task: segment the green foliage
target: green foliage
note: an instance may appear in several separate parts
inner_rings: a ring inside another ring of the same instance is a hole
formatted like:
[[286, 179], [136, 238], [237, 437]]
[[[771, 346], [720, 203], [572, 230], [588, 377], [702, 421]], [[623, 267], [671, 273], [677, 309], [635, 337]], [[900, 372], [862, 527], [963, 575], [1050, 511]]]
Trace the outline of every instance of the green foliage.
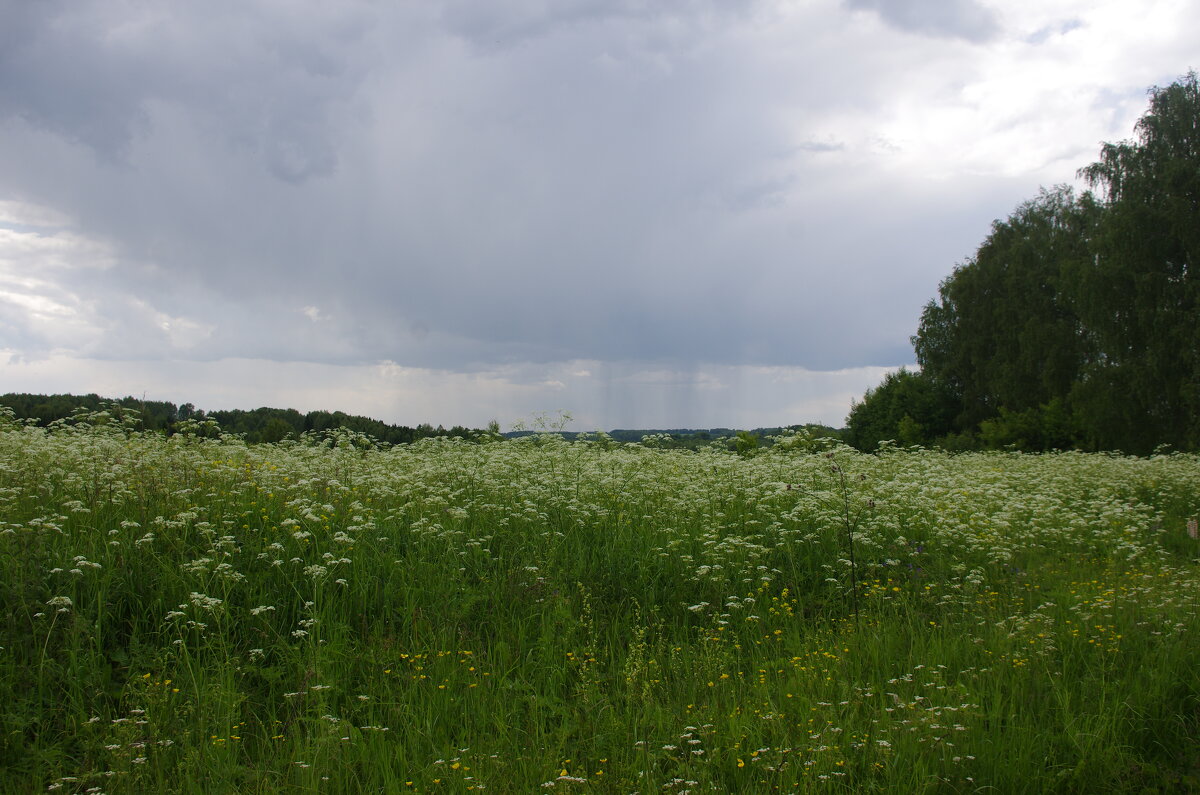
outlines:
[[42, 395], [11, 393], [0, 396], [0, 406], [10, 407], [18, 418], [31, 420], [42, 426], [68, 420], [81, 411], [88, 415], [105, 410], [115, 417], [133, 418], [131, 428], [215, 437], [221, 433], [239, 435], [248, 443], [273, 442], [298, 438], [307, 433], [320, 435], [341, 429], [367, 435], [389, 444], [411, 443], [429, 437], [487, 438], [487, 433], [455, 425], [450, 429], [423, 424], [415, 428], [389, 424], [363, 416], [348, 415], [343, 412], [315, 411], [303, 414], [295, 410], [264, 407], [248, 411], [239, 409], [204, 412], [188, 402], [178, 407], [169, 402], [139, 400], [132, 397], [110, 400], [94, 395]]
[[762, 440], [759, 435], [746, 431], [738, 431], [735, 442], [735, 449], [738, 455], [745, 457], [751, 455], [760, 448]]
[[1075, 420], [1067, 410], [1063, 400], [1057, 397], [1044, 405], [1019, 411], [1014, 411], [1002, 406], [997, 417], [983, 421], [980, 425], [980, 440], [986, 449], [1014, 449], [1034, 451], [1071, 449], [1076, 446], [1078, 437]]
[[1137, 122], [1137, 140], [1103, 145], [1100, 160], [1081, 172], [1093, 186], [1105, 189], [1108, 201], [1094, 246], [1095, 256], [1076, 270], [1080, 314], [1102, 355], [1089, 362], [1081, 389], [1087, 393], [1087, 404], [1102, 416], [1125, 413], [1137, 418], [1137, 434], [1091, 422], [1088, 431], [1102, 447], [1116, 441], [1128, 449], [1146, 452], [1162, 442], [1190, 450], [1200, 445], [1200, 228], [1200, 86], [1194, 71], [1172, 85], [1151, 90], [1150, 110]]
[[925, 306], [913, 344], [922, 374], [955, 402], [951, 425], [934, 430], [915, 413], [894, 410], [891, 394], [868, 395], [862, 417], [847, 422], [860, 428], [853, 442], [862, 449], [873, 449], [880, 439], [937, 440], [963, 448], [974, 444], [1035, 450], [1074, 446], [1090, 450], [1116, 449], [1145, 455], [1163, 443], [1183, 450], [1200, 448], [1200, 281], [1200, 87], [1193, 71], [1168, 87], [1151, 89], [1149, 109], [1136, 126], [1136, 140], [1103, 145], [1099, 161], [1081, 171], [1092, 187], [1104, 188], [1104, 200], [1060, 186], [1021, 205], [1004, 221], [997, 221], [976, 254], [940, 284], [938, 299]]
[[[741, 434], [747, 434], [758, 438], [758, 445], [766, 448], [785, 441], [789, 448], [800, 446], [808, 450], [826, 449], [829, 442], [841, 440], [844, 434], [843, 430], [813, 423], [783, 427], [757, 428], [746, 431], [727, 428], [695, 429], [666, 429], [642, 430], [618, 429], [610, 432], [609, 438], [618, 443], [636, 443], [660, 449], [676, 449], [697, 450], [711, 448], [734, 451], [738, 451], [738, 441]], [[752, 444], [748, 439], [743, 445]]]
[[942, 382], [937, 381], [921, 372], [911, 372], [902, 368], [897, 372], [888, 374], [879, 386], [867, 392], [862, 401], [854, 403], [847, 419], [847, 442], [859, 450], [873, 451], [885, 440], [897, 441], [905, 445], [925, 445], [950, 431], [956, 406], [953, 395]]
[[812, 453], [825, 452], [843, 447], [844, 431], [837, 430], [817, 424], [809, 424], [780, 429], [764, 437], [764, 441], [777, 452], [787, 451]]
[[[186, 419], [191, 415], [182, 416], [174, 404], [160, 401], [148, 401], [129, 396], [116, 400], [101, 397], [95, 393], [84, 395], [60, 394], [49, 395], [18, 393], [8, 393], [0, 396], [0, 405], [10, 407], [18, 418], [35, 420], [39, 425], [46, 426], [56, 421], [68, 419], [81, 410], [88, 412], [107, 410], [114, 412], [136, 411], [140, 428], [148, 430], [161, 430], [170, 428], [177, 420]], [[183, 408], [192, 409], [189, 403]]]
[[971, 261], [958, 267], [939, 288], [940, 302], [927, 304], [913, 343], [922, 372], [950, 389], [959, 401], [958, 428], [970, 428], [997, 414], [1001, 406], [1017, 412], [1030, 409], [1068, 392], [1089, 356], [1087, 339], [1078, 333], [1079, 325], [1063, 272], [1089, 257], [1088, 241], [1098, 213], [1096, 203], [1087, 195], [1077, 199], [1069, 187], [1060, 187], [1018, 207], [1005, 222], [995, 221], [992, 231]]

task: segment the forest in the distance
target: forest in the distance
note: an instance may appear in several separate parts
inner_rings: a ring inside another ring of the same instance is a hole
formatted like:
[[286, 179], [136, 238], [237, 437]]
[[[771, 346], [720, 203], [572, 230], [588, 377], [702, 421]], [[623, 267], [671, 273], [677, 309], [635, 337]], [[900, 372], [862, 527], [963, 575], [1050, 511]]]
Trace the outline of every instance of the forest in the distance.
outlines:
[[913, 342], [920, 370], [893, 373], [854, 405], [847, 419], [847, 441], [862, 450], [875, 450], [883, 440], [964, 450], [984, 448], [1114, 450], [1143, 455], [1161, 448], [1190, 451], [1200, 448], [1200, 131], [1200, 87], [1194, 70], [1170, 85], [1150, 89], [1149, 108], [1137, 123], [1134, 140], [1103, 144], [1098, 160], [1078, 173], [1090, 189], [1078, 194], [1067, 185], [1044, 190], [994, 226], [973, 257], [956, 267], [924, 309]]
[[277, 442], [309, 432], [320, 433], [337, 429], [347, 429], [389, 444], [410, 443], [422, 438], [438, 436], [457, 436], [468, 438], [480, 433], [458, 425], [451, 428], [421, 424], [414, 427], [390, 424], [364, 416], [347, 414], [340, 411], [313, 411], [302, 413], [296, 410], [263, 407], [252, 410], [241, 409], [205, 411], [189, 403], [179, 405], [166, 401], [145, 400], [129, 396], [119, 399], [110, 399], [96, 395], [8, 393], [0, 396], [0, 405], [9, 407], [18, 419], [31, 421], [44, 426], [61, 421], [68, 421], [79, 412], [88, 413], [105, 410], [125, 414], [136, 429], [174, 433], [185, 422], [197, 434], [213, 433], [238, 434], [250, 443]]
[[[178, 404], [128, 396], [116, 400], [97, 395], [9, 393], [0, 395], [0, 407], [10, 408], [17, 419], [45, 427], [79, 418], [94, 423], [96, 413], [105, 411], [134, 430], [163, 432], [170, 435], [183, 430], [196, 435], [237, 435], [249, 443], [272, 443], [311, 434], [319, 436], [342, 428], [387, 444], [406, 444], [428, 437], [456, 437], [471, 441], [517, 438], [549, 430], [516, 430], [501, 434], [496, 421], [485, 430], [456, 425], [449, 429], [424, 423], [414, 427], [390, 424], [368, 417], [324, 410], [302, 413], [297, 410], [266, 407], [249, 410], [240, 409], [205, 411], [190, 403]], [[603, 435], [613, 443], [645, 443], [661, 449], [695, 449], [716, 444], [741, 453], [771, 444], [774, 437], [787, 431], [802, 433], [813, 439], [842, 439], [843, 430], [811, 423], [784, 427], [758, 428], [749, 431], [726, 428], [698, 429], [615, 429]], [[568, 440], [575, 440], [581, 433], [554, 430]]]

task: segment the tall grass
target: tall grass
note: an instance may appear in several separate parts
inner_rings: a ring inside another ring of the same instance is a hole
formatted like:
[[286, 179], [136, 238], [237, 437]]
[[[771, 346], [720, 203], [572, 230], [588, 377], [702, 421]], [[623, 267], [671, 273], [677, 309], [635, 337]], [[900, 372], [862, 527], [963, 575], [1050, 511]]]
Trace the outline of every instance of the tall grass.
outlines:
[[248, 446], [235, 439], [141, 434], [101, 414], [44, 431], [0, 417], [0, 789], [15, 792], [493, 792], [1134, 791], [1200, 786], [1200, 643], [1196, 643], [1200, 545], [1184, 528], [1200, 511], [1200, 460], [1187, 454], [1138, 459], [1099, 455], [950, 454], [892, 448], [872, 457], [794, 437], [743, 457], [716, 450], [667, 451], [545, 436], [485, 444], [439, 439], [384, 450], [348, 433], [325, 440]]

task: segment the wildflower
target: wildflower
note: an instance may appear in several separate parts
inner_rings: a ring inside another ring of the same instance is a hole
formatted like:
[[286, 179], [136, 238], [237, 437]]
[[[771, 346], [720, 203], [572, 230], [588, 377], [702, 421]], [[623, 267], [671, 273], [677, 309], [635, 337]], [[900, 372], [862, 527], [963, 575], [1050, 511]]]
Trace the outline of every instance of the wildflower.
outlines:
[[209, 612], [213, 611], [223, 603], [222, 600], [196, 592], [191, 592], [189, 598], [192, 604], [200, 608]]

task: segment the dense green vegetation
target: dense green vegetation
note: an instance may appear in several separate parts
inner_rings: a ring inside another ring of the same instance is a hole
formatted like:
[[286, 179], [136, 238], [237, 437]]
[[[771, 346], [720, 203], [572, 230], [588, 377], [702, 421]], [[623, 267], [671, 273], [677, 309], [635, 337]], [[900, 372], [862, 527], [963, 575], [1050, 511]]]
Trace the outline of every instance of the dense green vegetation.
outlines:
[[[42, 427], [70, 421], [77, 416], [93, 417], [96, 412], [107, 411], [114, 421], [137, 430], [161, 430], [170, 435], [184, 427], [189, 433], [212, 436], [237, 434], [250, 444], [300, 438], [304, 434], [326, 435], [341, 428], [387, 444], [404, 444], [431, 437], [457, 437], [469, 440], [489, 439], [497, 435], [512, 439], [535, 436], [552, 428], [567, 441], [590, 434], [561, 430], [571, 415], [556, 420], [540, 415], [540, 430], [518, 430], [500, 434], [498, 423], [493, 422], [486, 431], [457, 426], [447, 429], [424, 424], [413, 427], [391, 425], [369, 418], [340, 412], [316, 411], [302, 414], [294, 409], [261, 408], [253, 410], [223, 410], [206, 412], [189, 403], [177, 407], [174, 403], [140, 399], [129, 396], [116, 400], [95, 395], [9, 393], [0, 396], [0, 406], [11, 408], [17, 419], [30, 421]], [[695, 449], [713, 445], [733, 450], [770, 446], [781, 433], [805, 434], [813, 439], [843, 439], [844, 431], [813, 423], [784, 427], [758, 428], [746, 432], [727, 428], [703, 429], [617, 429], [603, 434], [603, 438], [614, 443], [645, 443], [663, 449]]]
[[847, 421], [850, 442], [869, 451], [885, 438], [909, 444], [933, 442], [952, 449], [989, 448], [1119, 450], [1146, 455], [1161, 444], [1188, 451], [1200, 447], [1200, 189], [1200, 86], [1194, 71], [1172, 85], [1151, 90], [1149, 109], [1136, 126], [1136, 140], [1104, 145], [1098, 161], [1080, 172], [1101, 197], [1059, 186], [1018, 207], [1006, 221], [998, 221], [975, 255], [941, 284], [938, 299], [926, 305], [913, 341], [920, 372], [893, 375], [854, 407]]
[[239, 409], [206, 412], [189, 403], [178, 406], [171, 402], [143, 400], [130, 396], [115, 400], [95, 395], [8, 393], [0, 396], [0, 406], [11, 408], [18, 419], [31, 420], [43, 426], [70, 419], [81, 412], [87, 414], [103, 410], [109, 411], [117, 421], [126, 420], [139, 430], [161, 430], [173, 434], [185, 422], [194, 434], [208, 428], [211, 433], [239, 434], [249, 443], [275, 442], [309, 433], [323, 434], [341, 429], [369, 435], [375, 439], [391, 444], [410, 443], [422, 438], [438, 436], [456, 436], [472, 438], [480, 433], [457, 425], [450, 429], [423, 424], [414, 427], [391, 425], [368, 417], [346, 414], [340, 411], [313, 411], [303, 414], [294, 409], [260, 408], [248, 411]]
[[784, 427], [758, 428], [750, 430], [737, 430], [725, 428], [717, 428], [704, 430], [688, 429], [658, 430], [613, 430], [607, 434], [616, 442], [637, 443], [661, 449], [674, 449], [697, 450], [704, 447], [714, 447], [743, 452], [772, 445], [781, 435], [794, 436], [798, 434], [814, 440], [842, 440], [842, 430], [812, 423]]
[[237, 436], [144, 432], [103, 412], [43, 428], [0, 414], [0, 778], [4, 791], [85, 793], [641, 792], [1177, 792], [1200, 786], [1195, 753], [1200, 737], [1200, 539], [1200, 458], [1184, 454], [1137, 458], [1075, 453], [1041, 455], [884, 450], [871, 456], [802, 434], [783, 434], [770, 448], [673, 450], [541, 434], [514, 441], [428, 438], [409, 445], [381, 445], [350, 431], [254, 445]]

